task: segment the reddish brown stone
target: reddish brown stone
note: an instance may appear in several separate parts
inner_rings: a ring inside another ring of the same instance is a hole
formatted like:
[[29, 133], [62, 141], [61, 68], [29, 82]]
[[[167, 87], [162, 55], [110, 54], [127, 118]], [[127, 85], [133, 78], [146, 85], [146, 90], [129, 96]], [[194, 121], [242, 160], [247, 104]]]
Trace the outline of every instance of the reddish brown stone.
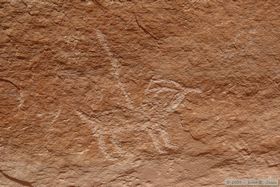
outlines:
[[176, 0], [172, 1], [100, 0], [75, 0], [71, 1], [51, 0], [0, 0], [0, 186], [7, 187], [27, 186], [88, 187], [153, 187], [224, 186], [224, 180], [231, 178], [280, 178], [280, 46], [279, 42], [280, 36], [280, 1], [276, 0], [227, 0]]

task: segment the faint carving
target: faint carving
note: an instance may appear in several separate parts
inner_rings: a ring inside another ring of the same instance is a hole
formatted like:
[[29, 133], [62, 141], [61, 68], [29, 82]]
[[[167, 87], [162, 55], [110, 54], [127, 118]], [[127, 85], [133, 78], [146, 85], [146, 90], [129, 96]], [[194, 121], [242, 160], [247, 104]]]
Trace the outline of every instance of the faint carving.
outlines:
[[24, 99], [24, 95], [21, 91], [20, 94], [19, 98], [20, 102], [18, 106], [19, 110], [20, 109], [22, 108], [25, 101]]
[[51, 131], [52, 131], [53, 126], [60, 116], [63, 109], [61, 105], [58, 110], [55, 112], [40, 114], [39, 115], [44, 118], [43, 119], [48, 121], [47, 126], [44, 127], [45, 131], [44, 139], [45, 137], [47, 140], [46, 142], [48, 145], [49, 141], [53, 141], [52, 139], [50, 140], [48, 139], [48, 135], [49, 136]]
[[119, 70], [120, 64], [116, 58], [114, 56], [110, 50], [110, 48], [109, 48], [106, 40], [105, 37], [101, 31], [97, 30], [96, 29], [96, 33], [99, 41], [103, 48], [106, 52], [111, 62], [112, 69], [112, 73], [117, 82], [118, 86], [122, 92], [122, 93], [124, 96], [125, 97], [128, 108], [132, 109], [133, 107], [133, 105], [132, 100], [131, 100], [129, 95], [126, 90], [124, 85], [123, 84], [120, 80], [120, 74]]
[[124, 150], [120, 142], [118, 141], [117, 134], [121, 132], [127, 133], [135, 131], [144, 132], [149, 136], [155, 149], [160, 153], [164, 153], [168, 149], [174, 149], [177, 147], [171, 143], [169, 136], [165, 129], [167, 126], [167, 120], [169, 115], [175, 111], [184, 100], [186, 95], [191, 92], [196, 93], [201, 93], [200, 89], [185, 88], [175, 81], [160, 79], [152, 79], [145, 90], [145, 98], [139, 106], [135, 106], [124, 86], [120, 78], [120, 64], [111, 51], [102, 32], [98, 30], [96, 30], [97, 37], [104, 50], [105, 50], [111, 62], [112, 69], [112, 73], [122, 94], [124, 97], [127, 108], [120, 112], [129, 114], [133, 116], [131, 122], [124, 118], [112, 116], [119, 111], [109, 111], [97, 113], [94, 117], [81, 111], [76, 112], [83, 122], [87, 123], [91, 129], [93, 134], [97, 139], [99, 148], [104, 156], [110, 160], [114, 160], [114, 156], [112, 155], [112, 151], [109, 151], [108, 146], [105, 140], [105, 137], [109, 137], [111, 145], [113, 146], [114, 152], [117, 152], [121, 156], [132, 156], [132, 154]]
[[50, 126], [51, 126], [56, 122], [59, 117], [61, 113], [61, 108], [59, 108], [59, 109], [55, 114], [52, 121], [50, 122]]

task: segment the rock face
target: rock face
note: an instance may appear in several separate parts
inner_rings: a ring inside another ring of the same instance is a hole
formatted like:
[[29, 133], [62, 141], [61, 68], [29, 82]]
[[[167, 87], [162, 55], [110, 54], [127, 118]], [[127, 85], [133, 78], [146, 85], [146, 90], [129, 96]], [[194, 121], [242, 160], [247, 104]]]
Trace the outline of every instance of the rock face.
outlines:
[[148, 0], [75, 0], [71, 1], [53, 0], [0, 0], [0, 182], [1, 187], [17, 187], [22, 186], [45, 187], [153, 187], [224, 186], [224, 180], [230, 178], [280, 178], [280, 173], [280, 28], [280, 0], [176, 0], [172, 1], [160, 0], [156, 1]]

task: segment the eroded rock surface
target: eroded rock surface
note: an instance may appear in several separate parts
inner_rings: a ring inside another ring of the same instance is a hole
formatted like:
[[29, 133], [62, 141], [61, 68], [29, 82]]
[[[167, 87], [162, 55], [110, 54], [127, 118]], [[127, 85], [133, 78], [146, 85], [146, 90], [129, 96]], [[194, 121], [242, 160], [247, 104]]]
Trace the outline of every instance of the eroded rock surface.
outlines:
[[51, 0], [0, 0], [0, 186], [7, 187], [27, 186], [40, 187], [149, 187], [224, 186], [224, 180], [230, 178], [280, 178], [280, 43], [280, 1], [276, 0], [190, 0], [158, 1], [146, 0], [142, 1], [126, 0], [75, 0], [71, 1]]

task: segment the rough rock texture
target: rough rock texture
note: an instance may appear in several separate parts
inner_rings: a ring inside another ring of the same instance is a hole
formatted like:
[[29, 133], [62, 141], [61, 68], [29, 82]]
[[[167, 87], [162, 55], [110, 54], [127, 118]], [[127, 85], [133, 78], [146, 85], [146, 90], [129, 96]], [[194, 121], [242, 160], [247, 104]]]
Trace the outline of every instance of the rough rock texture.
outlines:
[[223, 181], [228, 178], [280, 178], [280, 172], [280, 30], [280, 0], [274, 0], [126, 0], [0, 0], [0, 186], [7, 187], [29, 186], [38, 187], [178, 187], [223, 186]]

